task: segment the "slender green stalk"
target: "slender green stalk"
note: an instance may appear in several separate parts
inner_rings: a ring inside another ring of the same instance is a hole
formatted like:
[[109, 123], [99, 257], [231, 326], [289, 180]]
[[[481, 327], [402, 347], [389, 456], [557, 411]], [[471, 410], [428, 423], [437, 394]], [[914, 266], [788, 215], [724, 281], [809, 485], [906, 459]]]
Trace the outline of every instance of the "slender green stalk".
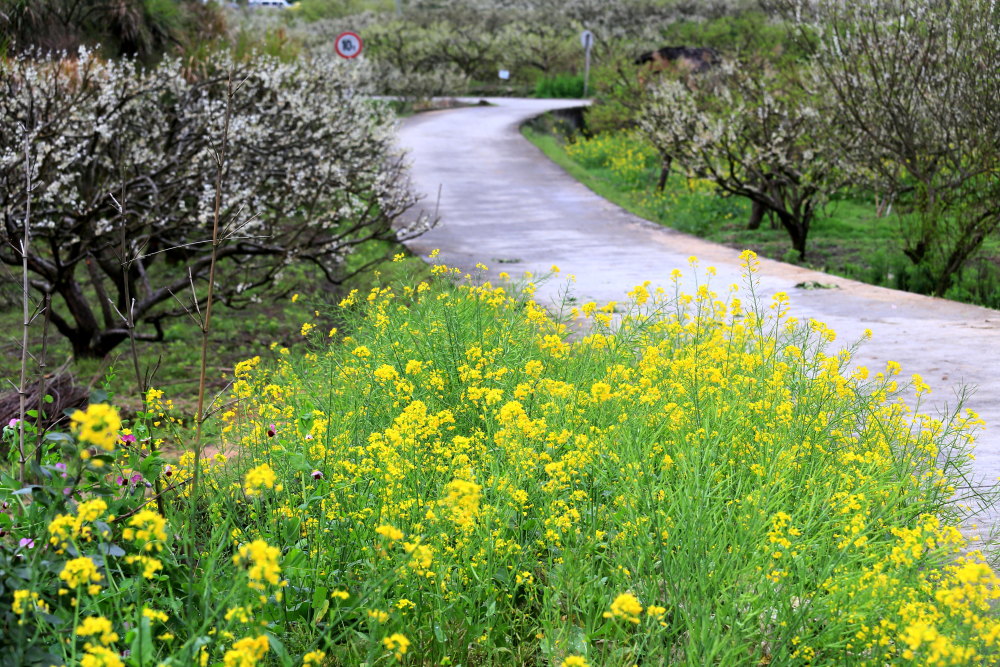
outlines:
[[23, 319], [21, 357], [20, 380], [18, 388], [19, 400], [18, 441], [19, 467], [19, 479], [22, 485], [26, 482], [26, 467], [27, 457], [25, 449], [25, 423], [27, 408], [27, 370], [29, 355], [29, 333], [32, 319], [29, 306], [30, 296], [29, 262], [28, 255], [31, 239], [30, 227], [31, 195], [32, 186], [31, 179], [30, 146], [30, 137], [25, 130], [24, 145], [26, 187], [24, 227], [21, 244], [22, 268], [22, 295]]
[[[51, 294], [46, 293], [43, 298], [42, 310], [44, 314], [42, 328], [42, 348], [37, 359], [38, 379], [38, 394], [37, 411], [40, 419], [42, 413], [46, 396], [48, 392], [48, 381], [46, 375], [48, 347], [48, 331], [51, 318]], [[36, 437], [35, 448], [35, 460], [37, 464], [41, 464], [44, 451], [42, 445], [42, 441], [44, 434], [44, 429], [38, 427], [35, 432]]]
[[190, 493], [190, 516], [191, 539], [188, 545], [190, 563], [194, 561], [195, 542], [193, 532], [197, 524], [196, 517], [201, 469], [203, 426], [205, 419], [205, 398], [207, 379], [207, 361], [216, 269], [220, 239], [219, 231], [220, 227], [221, 200], [225, 162], [232, 108], [233, 93], [232, 70], [230, 70], [227, 80], [227, 96], [221, 149], [216, 153], [217, 168], [213, 217], [211, 262], [210, 262], [205, 310], [201, 322], [201, 348], [197, 406], [195, 420], [194, 461], [193, 481]]

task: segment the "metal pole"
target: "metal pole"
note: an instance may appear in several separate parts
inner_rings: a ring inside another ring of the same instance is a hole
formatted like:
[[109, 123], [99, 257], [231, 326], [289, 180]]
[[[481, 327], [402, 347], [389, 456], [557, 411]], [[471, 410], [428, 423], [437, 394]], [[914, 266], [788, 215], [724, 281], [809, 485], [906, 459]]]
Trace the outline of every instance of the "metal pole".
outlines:
[[584, 84], [583, 97], [587, 97], [589, 88], [589, 78], [591, 51], [594, 40], [594, 34], [589, 30], [586, 29], [581, 32], [580, 37], [582, 47], [585, 49], [585, 63]]

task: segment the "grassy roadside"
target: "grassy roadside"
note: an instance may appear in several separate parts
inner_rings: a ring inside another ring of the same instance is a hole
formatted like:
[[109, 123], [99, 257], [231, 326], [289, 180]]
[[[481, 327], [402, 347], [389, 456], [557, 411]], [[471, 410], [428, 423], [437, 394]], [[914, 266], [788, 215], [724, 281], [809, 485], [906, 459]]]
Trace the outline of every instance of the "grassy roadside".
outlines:
[[[877, 216], [874, 203], [851, 197], [837, 198], [828, 203], [811, 227], [806, 261], [799, 262], [785, 231], [766, 218], [758, 230], [746, 229], [751, 210], [747, 200], [719, 196], [708, 181], [689, 178], [675, 172], [670, 176], [662, 194], [654, 190], [659, 174], [659, 162], [651, 149], [622, 133], [603, 135], [575, 144], [567, 144], [564, 138], [528, 124], [522, 128], [523, 135], [566, 171], [597, 194], [643, 218], [740, 250], [750, 248], [760, 255], [873, 284], [926, 294], [924, 280], [901, 251], [899, 221], [895, 216]], [[956, 300], [1000, 309], [1000, 238], [986, 242], [981, 256], [964, 271], [946, 297]]]
[[[688, 296], [636, 286], [614, 330], [606, 307], [584, 303], [575, 314], [591, 335], [568, 343], [565, 327], [528, 298], [532, 285], [484, 284], [439, 264], [431, 278], [349, 295], [333, 308], [351, 336], [310, 332], [310, 348], [283, 355], [275, 364], [253, 358], [237, 366], [232, 394], [240, 403], [224, 416], [220, 452], [200, 461], [200, 480], [191, 454], [168, 466], [157, 456], [139, 457], [136, 446], [170, 428], [169, 421], [145, 414], [130, 422], [133, 444], [120, 440], [112, 405], [93, 405], [82, 418], [90, 427], [62, 441], [64, 471], [31, 491], [48, 502], [11, 503], [10, 542], [31, 541], [8, 580], [17, 593], [8, 605], [12, 664], [175, 665], [528, 665], [719, 664], [723, 665], [934, 664], [943, 650], [956, 664], [995, 663], [1000, 621], [990, 610], [1000, 583], [979, 551], [966, 552], [951, 494], [967, 467], [969, 419], [946, 427], [900, 408], [896, 401], [898, 365], [870, 374], [849, 371], [844, 355], [824, 355], [832, 331], [791, 322], [787, 298], [735, 300], [706, 288]], [[144, 493], [127, 481], [158, 478], [172, 483], [159, 511], [141, 510]], [[750, 291], [759, 263], [749, 251], [741, 256]]]

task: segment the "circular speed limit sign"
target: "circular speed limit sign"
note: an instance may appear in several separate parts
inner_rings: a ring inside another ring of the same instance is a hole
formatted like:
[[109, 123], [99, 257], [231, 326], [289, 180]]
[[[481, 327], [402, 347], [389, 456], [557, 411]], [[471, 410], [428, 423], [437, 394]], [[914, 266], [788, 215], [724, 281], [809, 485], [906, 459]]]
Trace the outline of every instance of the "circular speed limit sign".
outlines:
[[338, 55], [344, 58], [349, 59], [357, 57], [361, 53], [363, 45], [361, 39], [355, 32], [344, 32], [337, 36], [335, 42], [335, 48]]

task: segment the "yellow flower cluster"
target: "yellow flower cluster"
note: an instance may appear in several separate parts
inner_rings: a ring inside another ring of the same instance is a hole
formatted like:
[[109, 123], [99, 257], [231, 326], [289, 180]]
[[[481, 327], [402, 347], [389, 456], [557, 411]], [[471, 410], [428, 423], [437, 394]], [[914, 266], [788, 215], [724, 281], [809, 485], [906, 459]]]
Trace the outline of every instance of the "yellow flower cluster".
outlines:
[[140, 543], [144, 551], [162, 551], [163, 545], [167, 538], [165, 529], [167, 524], [166, 519], [154, 510], [142, 510], [129, 519], [127, 528], [122, 531], [124, 539]]
[[97, 594], [102, 587], [98, 584], [103, 580], [93, 559], [87, 557], [79, 557], [67, 561], [58, 577], [63, 580], [70, 589], [86, 586], [89, 594]]
[[395, 633], [387, 637], [383, 638], [382, 642], [386, 650], [393, 653], [396, 660], [401, 661], [407, 652], [411, 642], [402, 633]]
[[258, 591], [265, 590], [266, 584], [279, 585], [281, 569], [279, 563], [280, 550], [276, 547], [269, 546], [264, 540], [255, 540], [240, 547], [237, 554], [233, 555], [233, 563], [239, 567], [245, 568], [249, 579], [248, 587]]
[[[117, 411], [113, 406], [106, 404], [90, 404], [85, 411], [75, 410], [70, 417], [72, 430], [78, 441], [86, 447], [93, 446], [107, 452], [113, 451], [118, 440], [122, 424]], [[86, 460], [92, 457], [88, 448], [81, 450], [81, 457]]]
[[118, 652], [110, 648], [102, 646], [94, 645], [88, 643], [84, 646], [86, 652], [80, 661], [80, 667], [125, 667], [125, 663], [120, 658]]
[[79, 626], [76, 629], [76, 634], [81, 637], [96, 636], [103, 645], [108, 645], [118, 641], [119, 635], [113, 629], [111, 621], [102, 616], [90, 616], [83, 619]]
[[254, 667], [267, 653], [270, 647], [267, 635], [260, 635], [255, 638], [246, 637], [235, 642], [230, 650], [226, 651], [223, 660], [224, 667]]
[[629, 593], [624, 593], [617, 596], [612, 603], [609, 611], [603, 614], [605, 618], [620, 618], [635, 624], [639, 623], [643, 608], [638, 599], [633, 595]]
[[276, 477], [274, 472], [270, 466], [265, 463], [250, 469], [245, 476], [245, 486], [247, 495], [251, 496], [259, 494], [263, 488], [274, 489]]
[[75, 515], [59, 514], [48, 524], [49, 541], [61, 553], [72, 541], [90, 541], [93, 537], [92, 527], [86, 524], [92, 523], [101, 517], [107, 509], [107, 504], [102, 499], [92, 499], [79, 504]]
[[14, 591], [11, 609], [17, 616], [36, 611], [49, 612], [49, 605], [43, 600], [37, 592], [20, 589]]
[[649, 143], [643, 140], [632, 130], [622, 132], [604, 132], [589, 138], [579, 138], [565, 146], [566, 153], [577, 162], [590, 168], [608, 168], [619, 181], [635, 186], [640, 185], [647, 176], [648, 170], [659, 162], [657, 150]]
[[480, 510], [481, 486], [470, 481], [455, 479], [447, 484], [444, 490], [446, 495], [441, 501], [441, 505], [446, 511], [449, 519], [454, 522], [457, 527], [464, 528], [471, 526]]

